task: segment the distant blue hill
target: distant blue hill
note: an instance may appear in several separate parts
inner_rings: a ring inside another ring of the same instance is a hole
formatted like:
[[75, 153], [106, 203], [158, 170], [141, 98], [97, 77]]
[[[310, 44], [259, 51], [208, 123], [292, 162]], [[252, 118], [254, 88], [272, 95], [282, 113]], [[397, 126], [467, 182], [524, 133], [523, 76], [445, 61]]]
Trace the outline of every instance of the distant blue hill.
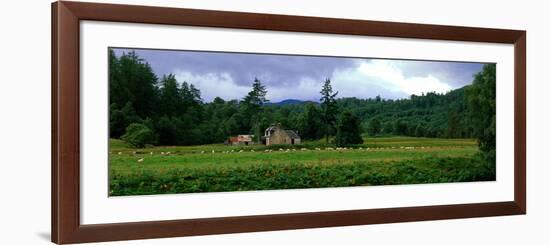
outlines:
[[277, 106], [294, 105], [303, 104], [307, 103], [311, 103], [318, 104], [318, 102], [311, 101], [307, 101], [294, 99], [288, 99], [277, 102], [269, 102], [264, 105], [271, 106]]

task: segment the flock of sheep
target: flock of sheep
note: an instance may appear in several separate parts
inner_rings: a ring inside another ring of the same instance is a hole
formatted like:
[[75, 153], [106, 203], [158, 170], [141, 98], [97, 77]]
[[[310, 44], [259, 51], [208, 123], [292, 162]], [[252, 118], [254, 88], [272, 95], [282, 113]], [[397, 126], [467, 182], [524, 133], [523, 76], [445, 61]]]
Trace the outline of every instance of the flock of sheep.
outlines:
[[[280, 148], [277, 150], [270, 149], [266, 149], [262, 152], [268, 153], [273, 152], [279, 152], [312, 151], [323, 151], [321, 150], [330, 151], [338, 151], [340, 152], [352, 150], [367, 150], [365, 151], [374, 150], [399, 149], [411, 150], [414, 149], [425, 149], [430, 147], [428, 146], [413, 147], [411, 146], [403, 146], [397, 147], [393, 146], [391, 147], [375, 147], [371, 148], [367, 147], [368, 148], [359, 147], [355, 148], [351, 147], [325, 147], [324, 149], [317, 147], [313, 149], [304, 148], [296, 149], [294, 148], [290, 149], [286, 149]], [[211, 150], [210, 153], [222, 153], [227, 154], [234, 153], [253, 152], [257, 152], [253, 149], [248, 151], [242, 150], [244, 149], [238, 150], [231, 149], [233, 150], [219, 151]], [[171, 152], [167, 152], [161, 151], [159, 155], [166, 155], [168, 156], [174, 154]], [[143, 152], [139, 152], [139, 153], [135, 151], [131, 153], [132, 155], [143, 154]], [[203, 150], [202, 150], [199, 154], [204, 154], [208, 152]], [[137, 162], [143, 162], [144, 158], [140, 158]], [[121, 155], [124, 153], [120, 151], [115, 154]], [[154, 155], [155, 153], [151, 151], [148, 155]], [[111, 151], [110, 154], [114, 154]]]
[[[371, 148], [367, 147], [366, 148], [360, 147], [355, 148], [351, 147], [325, 147], [324, 149], [317, 147], [313, 149], [301, 148], [298, 150], [294, 148], [290, 149], [286, 149], [280, 148], [277, 150], [270, 149], [266, 149], [262, 152], [268, 153], [273, 152], [279, 152], [312, 151], [323, 151], [321, 150], [330, 151], [336, 151], [340, 152], [352, 150], [367, 150], [365, 151], [374, 150], [399, 149], [411, 150], [414, 149], [425, 149], [430, 147], [428, 146], [413, 147], [411, 146], [403, 146], [397, 147], [393, 146], [391, 147], [375, 147]], [[226, 154], [235, 153], [242, 153], [248, 151], [242, 150], [244, 149], [238, 150], [231, 149], [233, 150], [219, 151], [211, 150], [210, 153], [222, 153]], [[171, 152], [167, 152], [161, 151], [159, 155], [164, 155], [168, 156], [174, 154]], [[132, 155], [143, 154], [143, 152], [139, 152], [139, 153], [135, 151], [131, 153]], [[144, 158], [140, 158], [136, 161], [141, 164], [144, 160]], [[202, 150], [199, 154], [204, 154], [208, 152], [203, 150]], [[121, 155], [124, 153], [120, 151], [115, 154]], [[151, 151], [148, 155], [154, 155], [155, 153]], [[252, 149], [247, 152], [256, 152]], [[113, 151], [108, 153], [113, 154]]]

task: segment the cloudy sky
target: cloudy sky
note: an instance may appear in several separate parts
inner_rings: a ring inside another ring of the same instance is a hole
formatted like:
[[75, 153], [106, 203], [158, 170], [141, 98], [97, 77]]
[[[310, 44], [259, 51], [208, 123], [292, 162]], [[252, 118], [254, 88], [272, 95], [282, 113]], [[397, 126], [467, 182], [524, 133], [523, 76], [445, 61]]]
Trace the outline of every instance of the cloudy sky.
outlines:
[[[150, 64], [153, 70], [159, 78], [163, 75], [171, 73], [175, 75], [178, 82], [186, 81], [193, 84], [201, 90], [203, 100], [207, 102], [211, 101], [217, 96], [227, 100], [243, 98], [250, 90], [251, 85], [255, 77], [259, 79], [266, 85], [268, 92], [267, 96], [270, 101], [277, 102], [287, 99], [318, 101], [322, 84], [327, 77], [331, 79], [333, 90], [339, 92], [339, 97], [346, 97], [369, 98], [379, 95], [383, 98], [391, 99], [406, 98], [413, 94], [419, 95], [424, 92], [434, 92], [442, 93], [471, 84], [473, 75], [482, 69], [483, 63], [444, 62], [330, 57], [285, 55], [252, 54], [238, 53], [150, 50], [135, 49], [136, 53]], [[131, 49], [114, 49], [117, 56]]]

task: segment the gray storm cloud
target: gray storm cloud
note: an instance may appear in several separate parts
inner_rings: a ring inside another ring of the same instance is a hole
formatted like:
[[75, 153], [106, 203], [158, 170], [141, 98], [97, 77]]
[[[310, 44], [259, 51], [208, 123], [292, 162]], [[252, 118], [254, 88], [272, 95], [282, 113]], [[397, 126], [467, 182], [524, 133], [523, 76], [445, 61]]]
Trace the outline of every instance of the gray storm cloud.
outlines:
[[273, 101], [288, 99], [319, 100], [319, 91], [325, 78], [331, 78], [334, 88], [339, 91], [342, 97], [350, 97], [367, 98], [379, 95], [385, 98], [405, 98], [413, 94], [432, 91], [445, 92], [451, 89], [459, 88], [471, 83], [473, 75], [482, 69], [483, 64], [479, 63], [424, 61], [368, 59], [332, 57], [285, 55], [237, 53], [217, 52], [152, 50], [141, 49], [114, 49], [117, 55], [133, 50], [142, 58], [148, 62], [158, 77], [170, 73], [175, 74], [179, 82], [187, 81], [194, 84], [200, 89], [205, 100], [209, 101], [218, 96], [227, 99], [239, 99], [246, 94], [255, 77], [259, 78], [268, 87], [268, 98]]

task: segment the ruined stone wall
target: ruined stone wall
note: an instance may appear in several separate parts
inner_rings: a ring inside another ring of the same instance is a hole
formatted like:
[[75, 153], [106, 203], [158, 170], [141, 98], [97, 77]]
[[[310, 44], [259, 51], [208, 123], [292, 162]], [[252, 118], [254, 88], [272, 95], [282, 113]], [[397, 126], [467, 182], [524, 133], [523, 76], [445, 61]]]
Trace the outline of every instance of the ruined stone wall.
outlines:
[[269, 144], [291, 144], [290, 139], [284, 130], [275, 130], [271, 135], [270, 137]]

